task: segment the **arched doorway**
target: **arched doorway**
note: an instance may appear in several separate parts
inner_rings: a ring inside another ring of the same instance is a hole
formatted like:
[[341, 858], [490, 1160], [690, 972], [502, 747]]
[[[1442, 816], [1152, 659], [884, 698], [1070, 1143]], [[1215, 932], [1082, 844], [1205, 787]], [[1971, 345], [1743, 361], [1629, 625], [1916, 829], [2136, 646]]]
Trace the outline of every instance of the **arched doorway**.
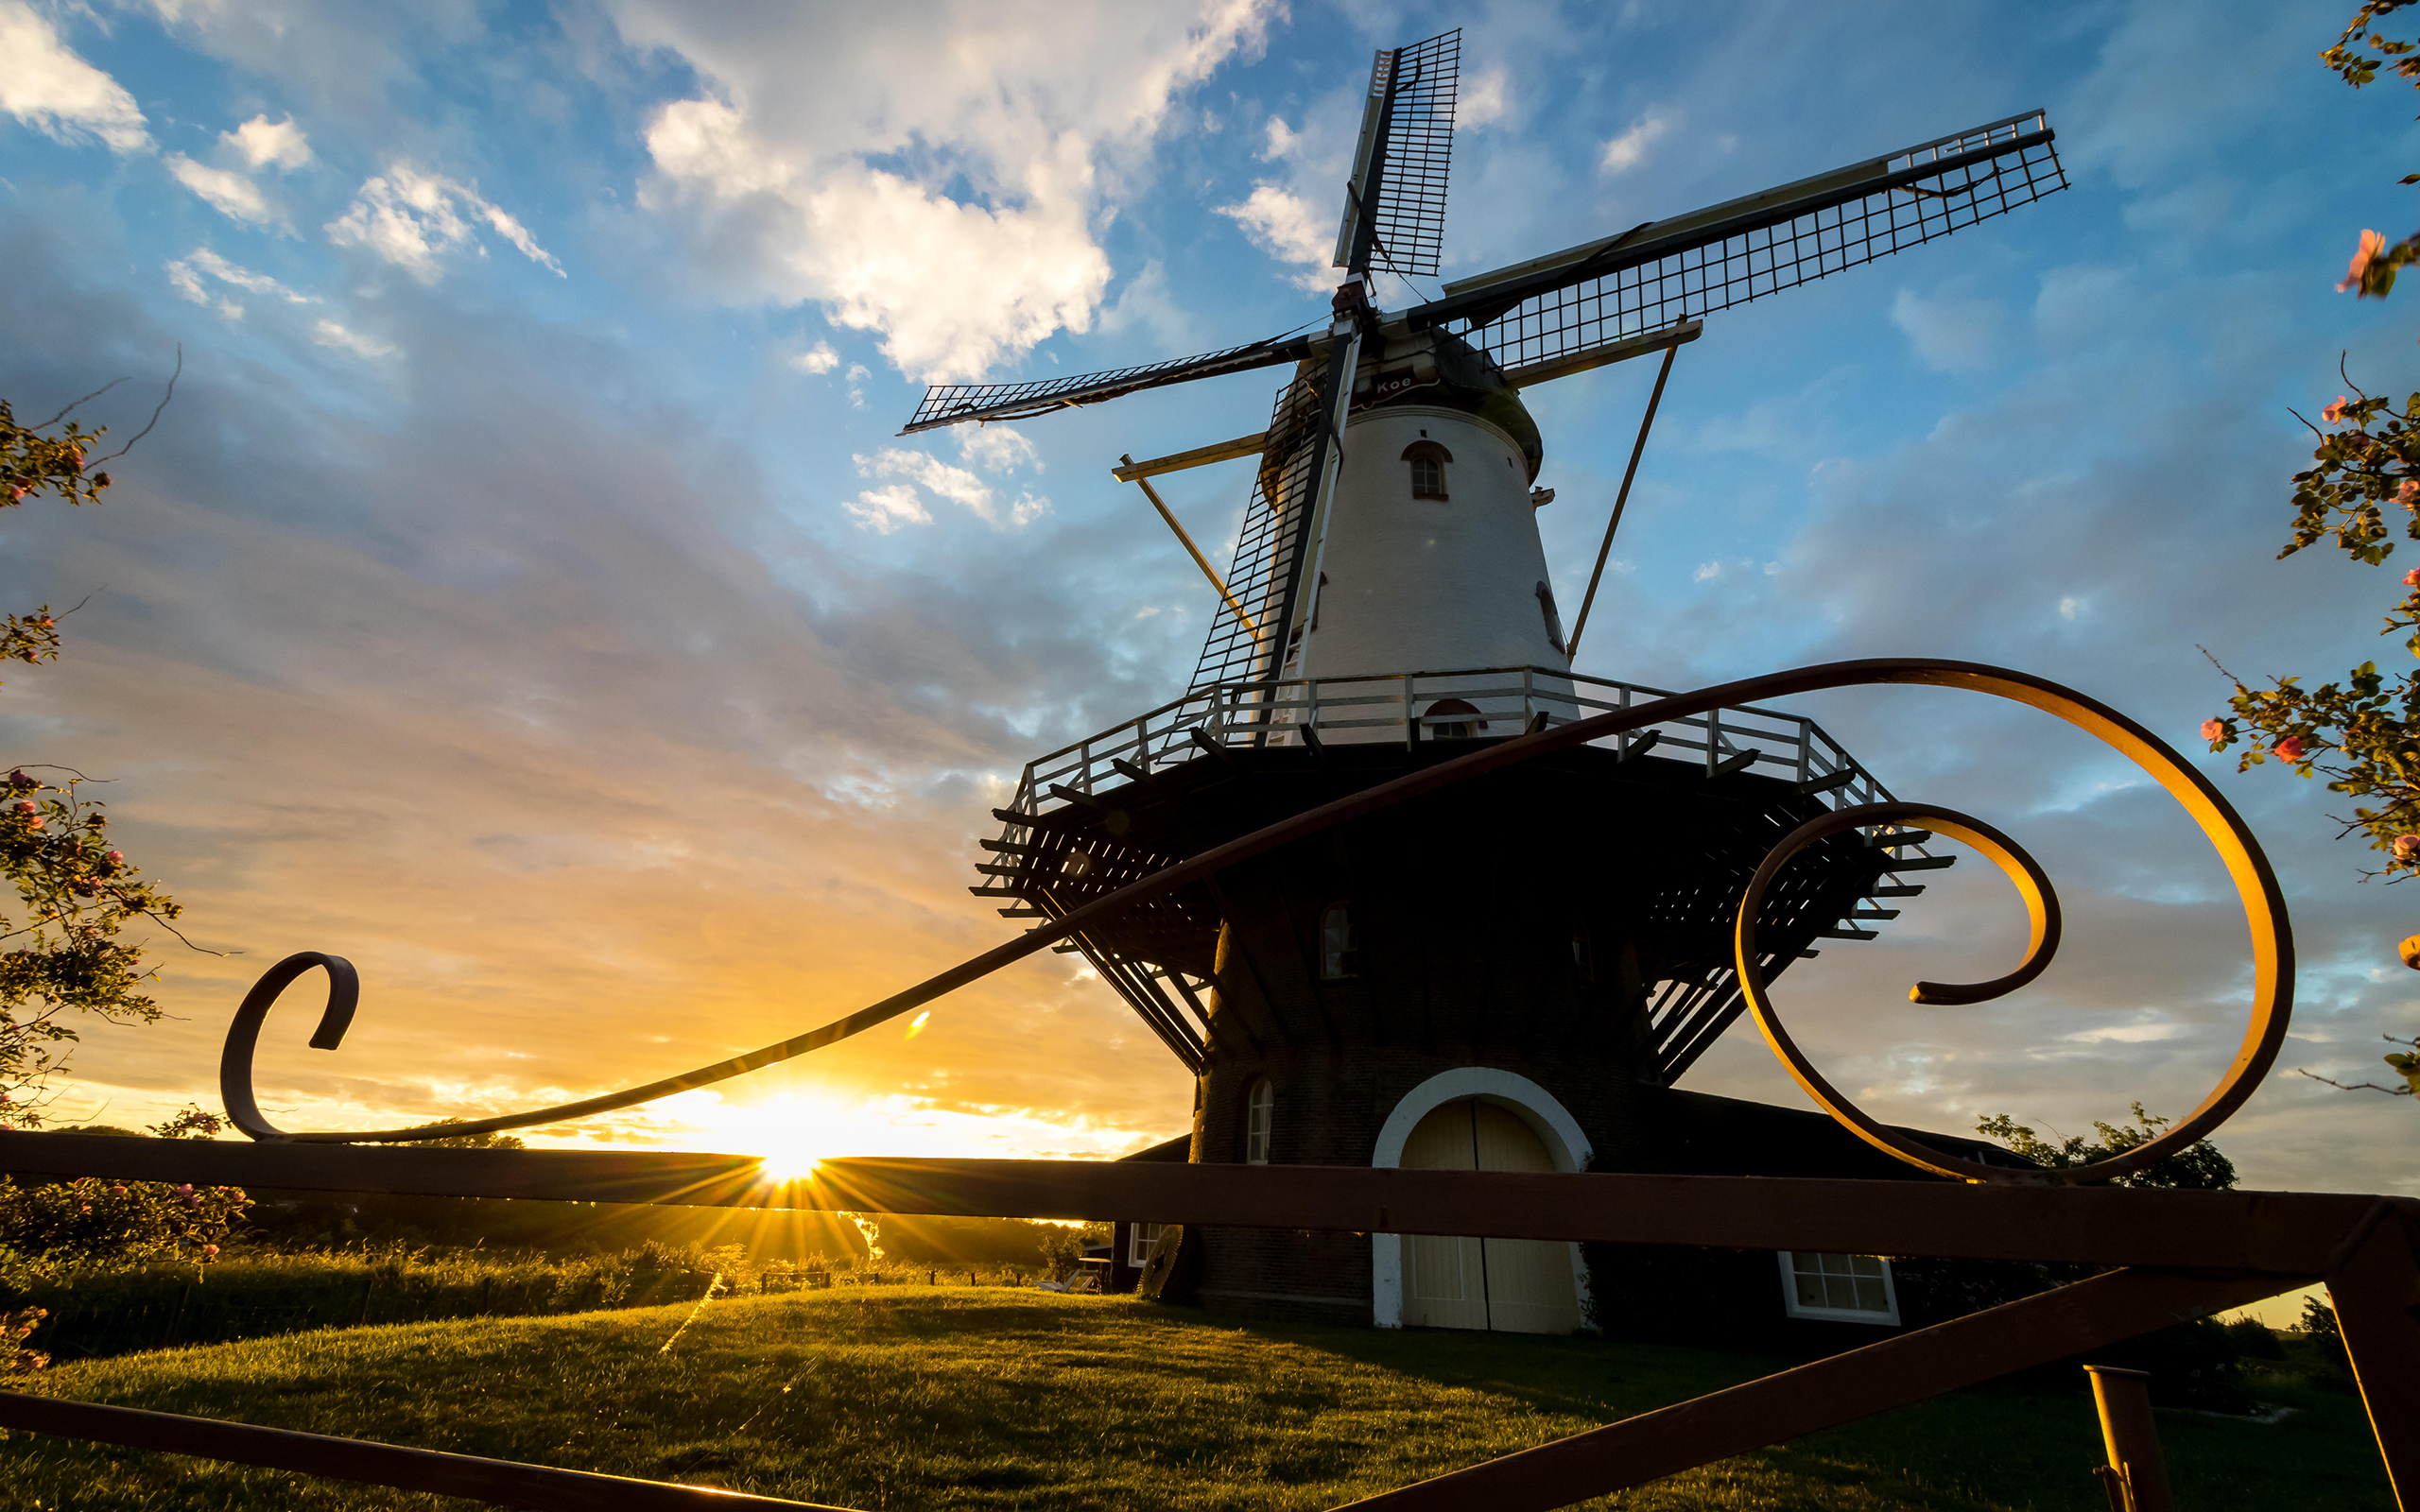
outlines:
[[[1411, 1235], [1403, 1237], [1404, 1325], [1564, 1334], [1581, 1327], [1581, 1318], [1568, 1242]], [[1445, 1104], [1426, 1115], [1405, 1142], [1403, 1168], [1544, 1172], [1555, 1170], [1543, 1142], [1519, 1117], [1500, 1107], [1474, 1096]]]
[[[1418, 1326], [1559, 1333], [1582, 1328], [1587, 1289], [1577, 1246], [1563, 1242], [1445, 1236], [1373, 1234], [1374, 1321], [1382, 1327]], [[1373, 1164], [1406, 1168], [1552, 1172], [1581, 1170], [1590, 1157], [1585, 1138], [1558, 1100], [1526, 1077], [1493, 1068], [1465, 1068], [1434, 1076], [1403, 1098], [1386, 1122], [1374, 1151]]]

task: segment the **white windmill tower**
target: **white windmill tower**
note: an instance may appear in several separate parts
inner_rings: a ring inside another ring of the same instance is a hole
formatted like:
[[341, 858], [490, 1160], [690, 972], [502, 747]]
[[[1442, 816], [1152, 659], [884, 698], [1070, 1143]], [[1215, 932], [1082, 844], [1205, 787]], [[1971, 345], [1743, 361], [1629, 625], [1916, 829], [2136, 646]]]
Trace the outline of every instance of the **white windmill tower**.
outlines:
[[[1030, 764], [977, 888], [1011, 917], [1057, 917], [1180, 858], [1493, 740], [1657, 695], [1571, 669], [1598, 578], [1565, 635], [1535, 520], [1543, 441], [1520, 397], [1524, 387], [1655, 351], [1665, 355], [1630, 463], [1634, 473], [1678, 346], [1700, 335], [1701, 318], [1965, 227], [2066, 186], [2045, 117], [2037, 111], [1445, 285], [1441, 298], [1393, 313], [1371, 304], [1370, 273], [1438, 271], [1459, 32], [1377, 55], [1336, 256], [1345, 274], [1325, 330], [1116, 371], [1025, 383], [931, 387], [906, 431], [1032, 416], [1199, 378], [1292, 363], [1265, 432], [1115, 470], [1144, 488], [1219, 592], [1220, 603], [1186, 695]], [[1671, 1086], [1743, 1010], [1728, 935], [1745, 880], [1778, 837], [1834, 803], [1888, 798], [1811, 720], [1741, 707], [1517, 764], [1285, 847], [1074, 936], [1093, 965], [1196, 1078], [1195, 1128], [1181, 1155], [1196, 1161], [1689, 1170], [1693, 1101]], [[1209, 1232], [1160, 1256], [1205, 1293], [1361, 1310], [1375, 1321], [1547, 1329], [1575, 1327], [1586, 1276], [1564, 1248], [1476, 1240]], [[1769, 979], [1825, 939], [1865, 939], [1945, 857], [1923, 854], [1921, 832], [1837, 835], [1806, 850], [1765, 895], [1756, 931]], [[1221, 578], [1150, 487], [1159, 472], [1250, 456], [1257, 476], [1230, 572]], [[1626, 474], [1596, 561], [1600, 573], [1631, 484]]]

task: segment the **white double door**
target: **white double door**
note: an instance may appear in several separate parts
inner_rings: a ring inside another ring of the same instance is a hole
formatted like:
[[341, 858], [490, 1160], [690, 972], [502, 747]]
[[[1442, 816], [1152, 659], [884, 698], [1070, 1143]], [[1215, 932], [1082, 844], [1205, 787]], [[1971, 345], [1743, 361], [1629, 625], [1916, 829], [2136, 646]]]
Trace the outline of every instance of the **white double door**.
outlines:
[[[1547, 1333], [1565, 1333], [1581, 1327], [1571, 1244], [1564, 1242], [1409, 1235], [1405, 1237], [1405, 1325]], [[1444, 1104], [1425, 1116], [1407, 1140], [1401, 1164], [1409, 1169], [1549, 1172], [1556, 1169], [1542, 1141], [1517, 1114], [1474, 1097]]]

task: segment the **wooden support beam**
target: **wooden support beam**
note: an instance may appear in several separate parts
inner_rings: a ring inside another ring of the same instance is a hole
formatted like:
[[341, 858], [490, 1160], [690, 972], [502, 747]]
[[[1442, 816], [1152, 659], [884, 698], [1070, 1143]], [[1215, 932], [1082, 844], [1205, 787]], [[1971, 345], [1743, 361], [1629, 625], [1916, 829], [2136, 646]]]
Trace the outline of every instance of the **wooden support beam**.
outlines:
[[1753, 748], [1738, 752], [1717, 763], [1708, 769], [1707, 778], [1711, 780], [1747, 769], [1756, 762], [1762, 754], [1760, 750]]
[[1663, 329], [1536, 363], [1508, 369], [1503, 373], [1508, 384], [1520, 388], [1661, 351], [1676, 350], [1678, 345], [1696, 340], [1703, 333], [1703, 320], [1687, 319]]
[[1138, 482], [1144, 478], [1259, 454], [1266, 447], [1266, 432], [1253, 434], [1212, 445], [1136, 463], [1128, 455], [1121, 456], [1121, 466], [1112, 470], [1114, 477], [1122, 482]]
[[1144, 477], [1139, 475], [1132, 478], [1219, 593], [1247, 633], [1256, 642], [1261, 638], [1261, 632], [1253, 618], [1242, 607], [1227, 585], [1179, 522], [1165, 501]]

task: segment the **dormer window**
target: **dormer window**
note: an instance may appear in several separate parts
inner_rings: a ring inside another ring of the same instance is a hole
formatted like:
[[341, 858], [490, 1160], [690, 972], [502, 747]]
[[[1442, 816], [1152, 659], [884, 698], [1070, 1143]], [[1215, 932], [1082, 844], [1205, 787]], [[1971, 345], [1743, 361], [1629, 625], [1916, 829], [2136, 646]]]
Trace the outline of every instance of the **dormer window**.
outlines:
[[1412, 498], [1444, 501], [1447, 497], [1444, 467], [1453, 460], [1450, 452], [1439, 443], [1425, 438], [1406, 447], [1401, 458], [1409, 465]]

